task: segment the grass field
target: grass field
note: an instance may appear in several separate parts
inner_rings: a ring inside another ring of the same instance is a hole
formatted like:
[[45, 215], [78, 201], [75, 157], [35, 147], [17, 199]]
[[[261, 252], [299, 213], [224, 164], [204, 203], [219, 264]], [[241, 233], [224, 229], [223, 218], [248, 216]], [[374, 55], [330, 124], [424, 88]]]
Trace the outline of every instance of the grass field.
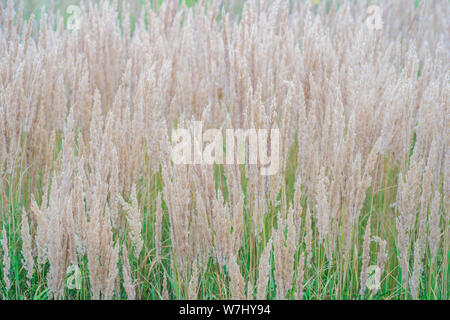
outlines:
[[[383, 1], [350, 0], [260, 1], [213, 0], [199, 1], [1, 1], [0, 17], [0, 299], [419, 299], [448, 300], [450, 296], [449, 262], [450, 256], [450, 131], [450, 2], [446, 0], [418, 1], [411, 0]], [[225, 133], [228, 128], [245, 130], [251, 136], [231, 147], [221, 137], [211, 165], [204, 162], [207, 143], [201, 141], [199, 162], [195, 145], [188, 148], [195, 161], [179, 163], [173, 157], [180, 131], [195, 136], [207, 132]], [[279, 136], [256, 137], [258, 150], [252, 149], [251, 130], [278, 130]], [[218, 153], [232, 154], [242, 151], [243, 163], [218, 161]], [[263, 159], [270, 154], [270, 164], [278, 164], [275, 174], [265, 175]]]

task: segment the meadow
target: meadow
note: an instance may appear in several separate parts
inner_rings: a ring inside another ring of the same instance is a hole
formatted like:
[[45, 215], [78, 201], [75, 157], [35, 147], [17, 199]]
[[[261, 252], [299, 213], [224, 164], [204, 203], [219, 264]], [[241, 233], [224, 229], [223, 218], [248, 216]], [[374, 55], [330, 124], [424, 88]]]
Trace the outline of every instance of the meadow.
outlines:
[[[87, 1], [0, 0], [0, 299], [306, 299], [403, 299], [448, 300], [450, 296], [450, 0], [420, 0], [371, 1], [361, 0], [309, 0]], [[227, 129], [279, 130], [278, 145], [268, 136], [257, 143], [268, 142], [270, 154], [279, 153], [278, 171], [264, 176], [261, 161], [248, 161], [263, 156], [250, 150], [250, 138], [223, 150], [229, 153], [243, 151], [244, 163], [190, 161], [189, 165], [173, 161], [172, 152], [177, 140], [173, 134], [180, 129], [196, 134], [195, 124], [201, 122], [204, 130], [213, 129], [224, 134]]]

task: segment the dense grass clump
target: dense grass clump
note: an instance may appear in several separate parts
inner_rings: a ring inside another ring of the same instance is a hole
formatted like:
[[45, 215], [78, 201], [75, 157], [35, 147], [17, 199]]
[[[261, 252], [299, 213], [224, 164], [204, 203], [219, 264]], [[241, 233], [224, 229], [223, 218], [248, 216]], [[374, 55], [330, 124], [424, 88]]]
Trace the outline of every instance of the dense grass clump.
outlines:
[[[0, 1], [0, 299], [449, 299], [450, 140], [449, 127], [450, 85], [450, 2], [446, 0], [420, 1], [309, 1], [267, 0], [145, 1]], [[187, 149], [195, 161], [181, 163], [173, 158], [180, 132], [195, 136], [213, 132], [220, 136], [213, 163], [199, 162], [211, 140]], [[229, 129], [241, 129], [234, 145], [225, 138]], [[235, 155], [242, 155], [242, 161], [220, 161], [220, 153]], [[267, 156], [276, 171], [264, 176]], [[260, 137], [261, 129], [279, 134]], [[259, 152], [252, 149], [256, 140]]]

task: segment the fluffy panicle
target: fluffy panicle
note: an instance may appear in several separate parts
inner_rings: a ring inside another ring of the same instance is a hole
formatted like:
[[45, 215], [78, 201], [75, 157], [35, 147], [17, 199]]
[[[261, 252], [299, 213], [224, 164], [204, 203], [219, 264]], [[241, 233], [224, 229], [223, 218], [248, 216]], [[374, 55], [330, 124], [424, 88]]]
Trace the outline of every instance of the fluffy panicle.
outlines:
[[257, 287], [257, 300], [264, 300], [266, 297], [266, 292], [270, 275], [271, 265], [272, 239], [270, 239], [266, 244], [260, 258], [258, 270]]
[[2, 265], [3, 280], [5, 287], [7, 291], [11, 288], [11, 282], [9, 277], [10, 271], [10, 263], [11, 263], [10, 259], [10, 255], [9, 251], [8, 242], [6, 231], [7, 230], [3, 229], [1, 242], [3, 258]]

